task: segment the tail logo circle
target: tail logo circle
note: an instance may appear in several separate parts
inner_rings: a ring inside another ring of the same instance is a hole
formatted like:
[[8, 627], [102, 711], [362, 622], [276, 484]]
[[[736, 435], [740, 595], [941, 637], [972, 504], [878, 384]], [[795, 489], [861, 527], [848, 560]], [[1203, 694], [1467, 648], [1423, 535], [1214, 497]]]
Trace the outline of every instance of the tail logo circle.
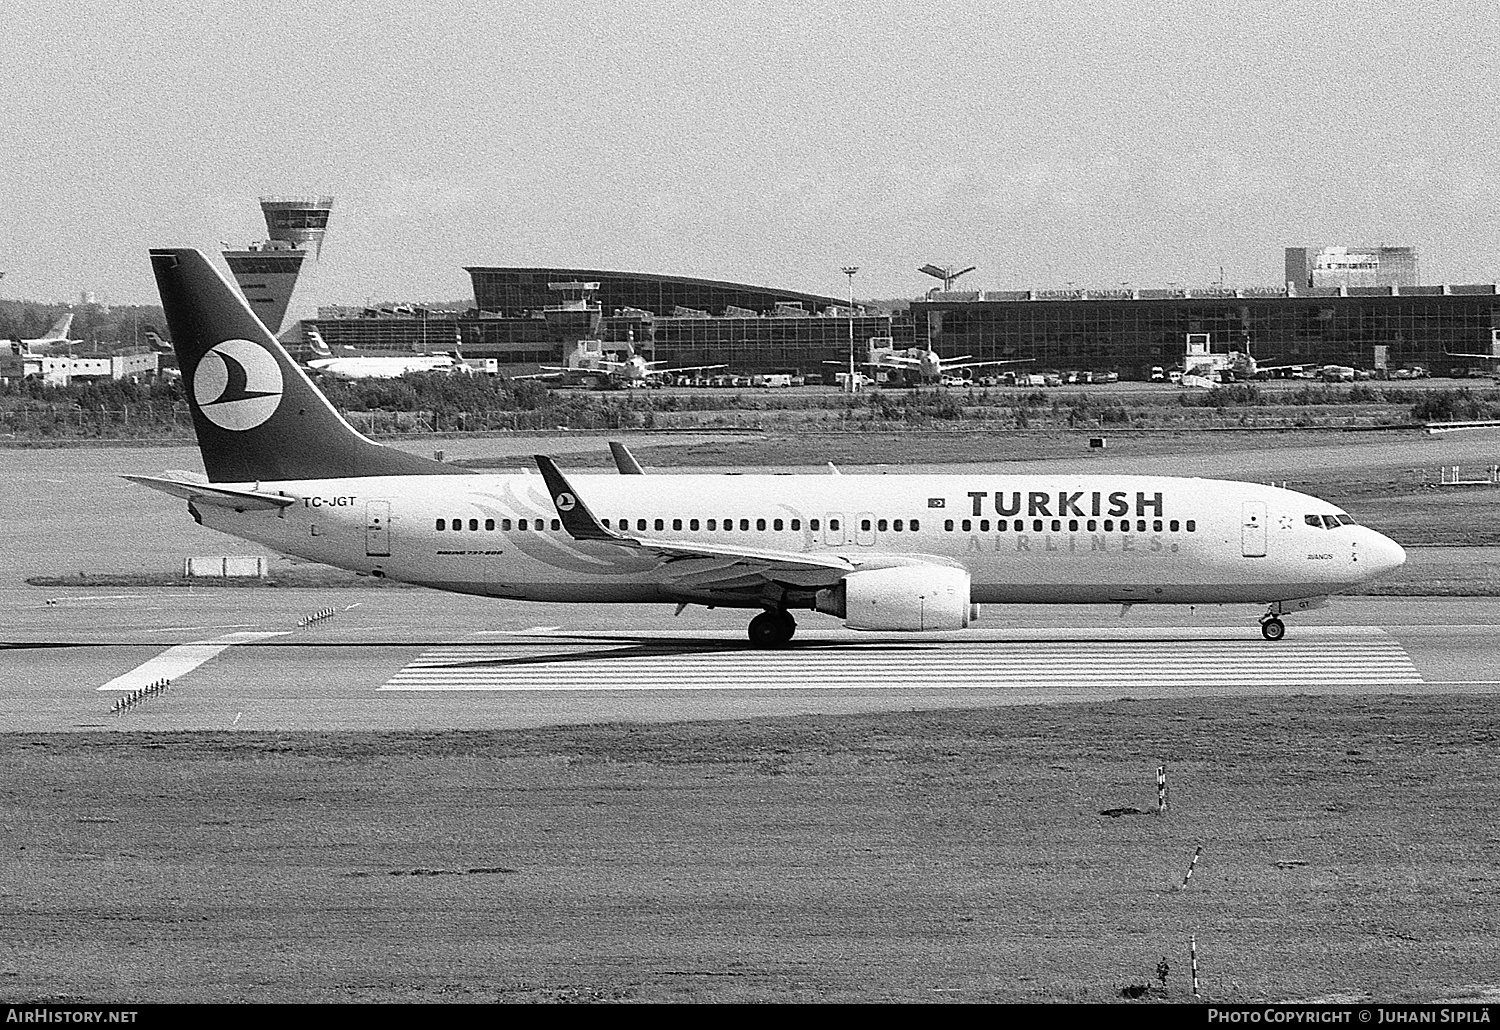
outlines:
[[571, 512], [577, 505], [576, 499], [571, 493], [563, 492], [558, 495], [555, 499], [556, 506], [560, 512]]
[[282, 373], [274, 356], [262, 346], [246, 339], [231, 339], [219, 343], [204, 354], [193, 373], [192, 392], [199, 409], [206, 418], [221, 428], [237, 431], [253, 429], [268, 420], [278, 407], [283, 391]]

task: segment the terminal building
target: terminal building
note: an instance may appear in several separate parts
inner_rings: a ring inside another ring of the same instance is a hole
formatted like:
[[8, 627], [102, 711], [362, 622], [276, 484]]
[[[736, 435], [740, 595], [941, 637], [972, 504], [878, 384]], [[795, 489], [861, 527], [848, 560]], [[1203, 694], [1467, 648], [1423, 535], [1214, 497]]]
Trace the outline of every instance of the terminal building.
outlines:
[[1493, 284], [1407, 287], [1323, 287], [1301, 290], [1294, 296], [1278, 290], [1166, 290], [935, 294], [910, 306], [917, 333], [940, 354], [972, 354], [973, 360], [1030, 359], [1038, 369], [1114, 369], [1124, 378], [1145, 379], [1152, 367], [1181, 364], [1191, 337], [1213, 351], [1237, 351], [1251, 355], [1260, 365], [1331, 364], [1371, 370], [1421, 366], [1438, 376], [1491, 370], [1500, 356], [1500, 298]]
[[1180, 365], [1189, 349], [1250, 354], [1260, 365], [1335, 364], [1371, 370], [1421, 366], [1436, 375], [1460, 375], [1500, 368], [1500, 298], [1494, 285], [1418, 285], [1416, 248], [1287, 248], [1287, 283], [1261, 288], [970, 291], [933, 290], [901, 312], [873, 313], [830, 296], [722, 281], [649, 273], [577, 268], [469, 267], [475, 304], [469, 312], [391, 311], [332, 312], [311, 322], [330, 346], [366, 352], [460, 351], [465, 358], [495, 360], [501, 373], [526, 374], [543, 364], [559, 364], [583, 339], [673, 365], [723, 364], [736, 374], [783, 371], [822, 372], [848, 361], [851, 341], [861, 362], [870, 339], [886, 339], [897, 348], [928, 347], [945, 357], [968, 355], [967, 361], [1026, 361], [1033, 370], [1114, 370], [1127, 379], [1146, 379], [1153, 367]]
[[851, 338], [861, 361], [869, 338], [900, 336], [910, 345], [910, 322], [891, 315], [866, 313], [830, 296], [729, 282], [667, 275], [578, 268], [470, 267], [476, 307], [464, 315], [418, 309], [370, 309], [354, 317], [321, 318], [311, 323], [330, 348], [411, 352], [459, 349], [465, 358], [498, 360], [501, 372], [525, 373], [542, 364], [557, 364], [583, 340], [597, 340], [614, 352], [632, 351], [674, 365], [724, 364], [736, 371], [821, 370], [825, 360], [847, 361]]

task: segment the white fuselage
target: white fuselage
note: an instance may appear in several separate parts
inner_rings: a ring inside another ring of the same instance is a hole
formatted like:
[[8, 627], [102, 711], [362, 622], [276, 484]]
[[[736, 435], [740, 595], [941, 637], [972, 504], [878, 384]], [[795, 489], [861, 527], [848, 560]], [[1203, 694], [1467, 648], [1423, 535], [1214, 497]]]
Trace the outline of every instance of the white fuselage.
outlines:
[[448, 355], [415, 355], [409, 356], [321, 358], [310, 361], [308, 366], [323, 374], [344, 379], [375, 378], [397, 378], [410, 372], [444, 371], [455, 367], [455, 359]]
[[[1405, 560], [1400, 546], [1368, 528], [1354, 525], [1334, 505], [1290, 490], [1226, 481], [1143, 476], [973, 475], [576, 475], [570, 485], [604, 525], [639, 538], [797, 554], [835, 553], [874, 569], [913, 556], [970, 572], [973, 603], [1160, 603], [1267, 602], [1330, 595], [1390, 570]], [[524, 473], [468, 476], [407, 476], [248, 484], [247, 488], [293, 496], [297, 502], [279, 512], [200, 507], [203, 524], [314, 561], [445, 590], [539, 601], [613, 602], [680, 601], [755, 608], [757, 589], [736, 587], [722, 575], [700, 590], [678, 560], [612, 543], [574, 540], [563, 528], [541, 477]], [[732, 567], [733, 559], [694, 559]]]

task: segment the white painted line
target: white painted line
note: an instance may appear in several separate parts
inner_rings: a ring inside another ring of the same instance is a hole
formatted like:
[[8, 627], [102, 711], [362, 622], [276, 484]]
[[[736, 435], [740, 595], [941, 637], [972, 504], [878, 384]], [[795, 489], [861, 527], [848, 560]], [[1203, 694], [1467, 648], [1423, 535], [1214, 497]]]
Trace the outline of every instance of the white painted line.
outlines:
[[95, 689], [102, 691], [131, 691], [143, 688], [161, 680], [174, 680], [200, 666], [234, 645], [287, 634], [283, 632], [236, 632], [208, 640], [174, 646], [132, 670]]
[[[1423, 680], [1402, 645], [1381, 631], [1365, 629], [1332, 642], [1305, 640], [1290, 644], [1175, 636], [1167, 641], [1100, 639], [1075, 634], [1061, 641], [1055, 631], [1038, 632], [1032, 640], [948, 640], [809, 636], [837, 646], [752, 652], [737, 644], [722, 650], [695, 651], [693, 635], [562, 637], [544, 643], [520, 633], [495, 642], [437, 645], [418, 655], [379, 689], [395, 691], [532, 691], [557, 692], [669, 690], [1005, 689], [1050, 684], [1055, 688], [1112, 689], [1195, 686], [1222, 687], [1266, 686], [1421, 685]], [[706, 643], [723, 638], [707, 634]]]
[[181, 632], [192, 631], [205, 632], [213, 630], [228, 630], [245, 628], [258, 624], [254, 623], [244, 623], [242, 624], [204, 625], [191, 625], [172, 627], [155, 627], [142, 630], [147, 633]]

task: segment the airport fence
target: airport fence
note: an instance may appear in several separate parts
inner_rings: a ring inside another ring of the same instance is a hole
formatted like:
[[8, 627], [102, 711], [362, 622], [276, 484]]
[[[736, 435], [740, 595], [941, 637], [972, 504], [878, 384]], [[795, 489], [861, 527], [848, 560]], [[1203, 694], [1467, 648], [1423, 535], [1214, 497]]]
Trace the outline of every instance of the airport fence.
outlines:
[[191, 430], [191, 417], [185, 402], [146, 402], [138, 404], [125, 404], [118, 408], [106, 407], [86, 408], [75, 403], [54, 403], [32, 404], [0, 409], [0, 435], [28, 438], [85, 438], [140, 439], [188, 434]]

